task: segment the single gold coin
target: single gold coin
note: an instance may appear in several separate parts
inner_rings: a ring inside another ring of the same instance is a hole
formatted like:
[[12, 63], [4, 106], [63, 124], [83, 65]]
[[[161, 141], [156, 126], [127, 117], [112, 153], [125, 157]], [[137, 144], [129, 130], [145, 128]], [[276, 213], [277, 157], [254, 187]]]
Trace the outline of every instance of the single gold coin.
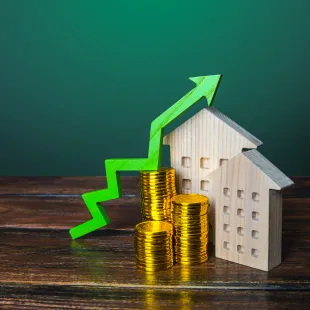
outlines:
[[208, 197], [202, 195], [196, 194], [182, 194], [175, 196], [172, 201], [174, 205], [191, 205], [189, 206], [198, 205], [203, 205], [208, 204]]
[[173, 266], [173, 262], [168, 263], [170, 264], [166, 264], [151, 266], [153, 265], [148, 266], [142, 265], [138, 262], [137, 262], [136, 266], [140, 269], [144, 271], [154, 272], [159, 271], [161, 271], [169, 269]]
[[197, 216], [207, 215], [208, 207], [209, 206], [201, 206], [203, 207], [198, 206], [193, 210], [194, 209], [180, 210], [177, 205], [177, 207], [171, 203], [171, 209], [174, 215], [178, 217], [187, 217], [194, 216], [199, 215]]
[[191, 265], [195, 265], [202, 264], [208, 261], [208, 256], [205, 257], [199, 260], [193, 261], [195, 260], [188, 260], [181, 258], [177, 256], [176, 257], [175, 261], [180, 264], [182, 265], [186, 265], [190, 266]]
[[154, 221], [147, 221], [149, 222], [144, 222], [137, 224], [135, 228], [138, 233], [143, 234], [149, 235], [150, 234], [161, 234], [172, 233], [173, 229], [173, 227], [171, 223], [165, 222], [161, 222], [157, 221], [153, 222]]

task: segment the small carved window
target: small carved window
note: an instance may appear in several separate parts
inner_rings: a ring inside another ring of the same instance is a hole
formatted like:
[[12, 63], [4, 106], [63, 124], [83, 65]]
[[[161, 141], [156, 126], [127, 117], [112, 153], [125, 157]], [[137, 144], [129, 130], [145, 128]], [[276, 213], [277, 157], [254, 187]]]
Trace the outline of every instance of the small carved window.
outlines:
[[244, 210], [239, 208], [238, 210], [237, 208], [237, 215], [242, 218], [244, 217]]
[[231, 192], [229, 188], [227, 188], [227, 187], [223, 189], [223, 193], [226, 197], [230, 197], [231, 196]]
[[225, 241], [224, 240], [223, 247], [224, 249], [229, 250], [230, 250], [230, 243]]
[[259, 254], [259, 251], [258, 250], [253, 248], [251, 251], [251, 255], [256, 258], [258, 258]]
[[260, 220], [259, 219], [259, 213], [257, 212], [252, 212], [252, 219], [256, 221]]
[[230, 207], [228, 206], [224, 206], [223, 209], [224, 214], [229, 215], [230, 215]]
[[253, 192], [252, 195], [252, 199], [255, 201], [259, 201], [260, 197], [259, 193], [255, 192]]
[[200, 168], [205, 169], [209, 169], [210, 167], [210, 159], [205, 157], [201, 158], [200, 159]]
[[237, 245], [237, 252], [240, 254], [244, 254], [244, 246], [241, 245]]
[[182, 181], [182, 185], [183, 189], [190, 190], [191, 188], [191, 180], [189, 179], [183, 179]]
[[238, 235], [243, 236], [244, 236], [244, 228], [242, 227], [238, 227], [237, 230]]
[[201, 190], [204, 191], [209, 191], [210, 189], [210, 181], [206, 180], [201, 180], [201, 185], [200, 183], [201, 187]]
[[226, 232], [230, 232], [230, 225], [228, 224], [224, 224], [223, 226], [223, 230]]
[[256, 230], [252, 230], [251, 234], [253, 239], [259, 239], [259, 232]]
[[237, 193], [238, 198], [243, 199], [244, 199], [245, 195], [243, 190], [238, 190]]
[[182, 157], [181, 164], [182, 162], [182, 167], [189, 168], [191, 165], [191, 158], [189, 157]]
[[229, 161], [227, 160], [229, 159], [222, 159], [224, 158], [220, 159], [220, 166], [221, 166]]

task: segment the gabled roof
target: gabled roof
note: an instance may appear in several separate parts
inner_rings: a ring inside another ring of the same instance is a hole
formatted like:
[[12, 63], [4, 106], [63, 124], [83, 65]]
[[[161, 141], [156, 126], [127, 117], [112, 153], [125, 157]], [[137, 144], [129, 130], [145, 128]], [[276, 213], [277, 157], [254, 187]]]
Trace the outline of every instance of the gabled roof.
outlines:
[[229, 126], [235, 130], [247, 139], [258, 147], [259, 146], [263, 144], [262, 141], [261, 141], [253, 135], [247, 131], [239, 125], [224, 114], [215, 108], [216, 107], [210, 106], [212, 107], [208, 107], [204, 108], [214, 115], [216, 117], [221, 120]]
[[247, 158], [256, 166], [277, 185], [279, 190], [283, 189], [292, 185], [294, 182], [290, 179], [259, 152], [255, 149], [247, 151], [241, 153]]
[[[257, 147], [262, 145], [264, 143], [243, 128], [224, 114], [215, 108], [216, 107], [210, 106], [212, 107], [207, 107], [203, 109], [196, 114], [201, 113], [205, 110], [213, 115], [219, 119], [243, 136]], [[165, 137], [164, 142], [166, 138], [169, 134], [168, 133]], [[182, 125], [178, 126], [181, 127]]]

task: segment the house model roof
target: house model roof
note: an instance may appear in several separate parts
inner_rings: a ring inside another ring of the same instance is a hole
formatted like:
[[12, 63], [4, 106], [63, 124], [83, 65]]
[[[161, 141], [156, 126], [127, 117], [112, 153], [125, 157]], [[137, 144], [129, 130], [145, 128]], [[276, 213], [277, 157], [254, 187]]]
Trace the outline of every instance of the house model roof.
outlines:
[[290, 179], [259, 152], [255, 149], [252, 150], [246, 151], [242, 153], [242, 154], [246, 157], [266, 175], [279, 187], [278, 189], [280, 190], [290, 186], [295, 183]]
[[[207, 107], [198, 112], [197, 114], [202, 113], [206, 111], [210, 113], [214, 116], [222, 121], [230, 127], [246, 138], [247, 140], [251, 142], [257, 147], [263, 144], [262, 141], [261, 141], [243, 128], [224, 114], [215, 108], [216, 107], [210, 106], [212, 107]], [[165, 142], [166, 138], [169, 134], [167, 134], [164, 139]], [[183, 124], [178, 127], [181, 127], [184, 123]], [[192, 116], [195, 117], [195, 116], [196, 115]]]

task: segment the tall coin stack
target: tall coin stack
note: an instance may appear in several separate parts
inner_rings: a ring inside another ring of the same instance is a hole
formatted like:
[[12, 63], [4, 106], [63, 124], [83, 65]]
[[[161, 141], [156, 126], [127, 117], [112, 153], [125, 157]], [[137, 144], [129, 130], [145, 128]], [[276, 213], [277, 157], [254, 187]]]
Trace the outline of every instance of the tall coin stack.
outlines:
[[137, 224], [135, 228], [135, 235], [134, 239], [136, 254], [136, 261], [137, 267], [146, 271], [154, 271], [165, 270], [172, 267], [174, 262], [173, 255], [173, 242], [172, 238], [173, 234], [173, 227], [171, 223], [162, 221], [148, 221]]
[[174, 242], [175, 261], [183, 265], [193, 265], [202, 263], [208, 260], [207, 250], [208, 238], [208, 199], [206, 196], [195, 194], [181, 194], [172, 198], [172, 221], [174, 228]]
[[164, 167], [156, 171], [140, 171], [140, 182], [141, 204], [141, 209], [143, 221], [171, 221], [171, 198], [176, 195], [176, 187], [175, 170], [172, 168], [168, 168]]

